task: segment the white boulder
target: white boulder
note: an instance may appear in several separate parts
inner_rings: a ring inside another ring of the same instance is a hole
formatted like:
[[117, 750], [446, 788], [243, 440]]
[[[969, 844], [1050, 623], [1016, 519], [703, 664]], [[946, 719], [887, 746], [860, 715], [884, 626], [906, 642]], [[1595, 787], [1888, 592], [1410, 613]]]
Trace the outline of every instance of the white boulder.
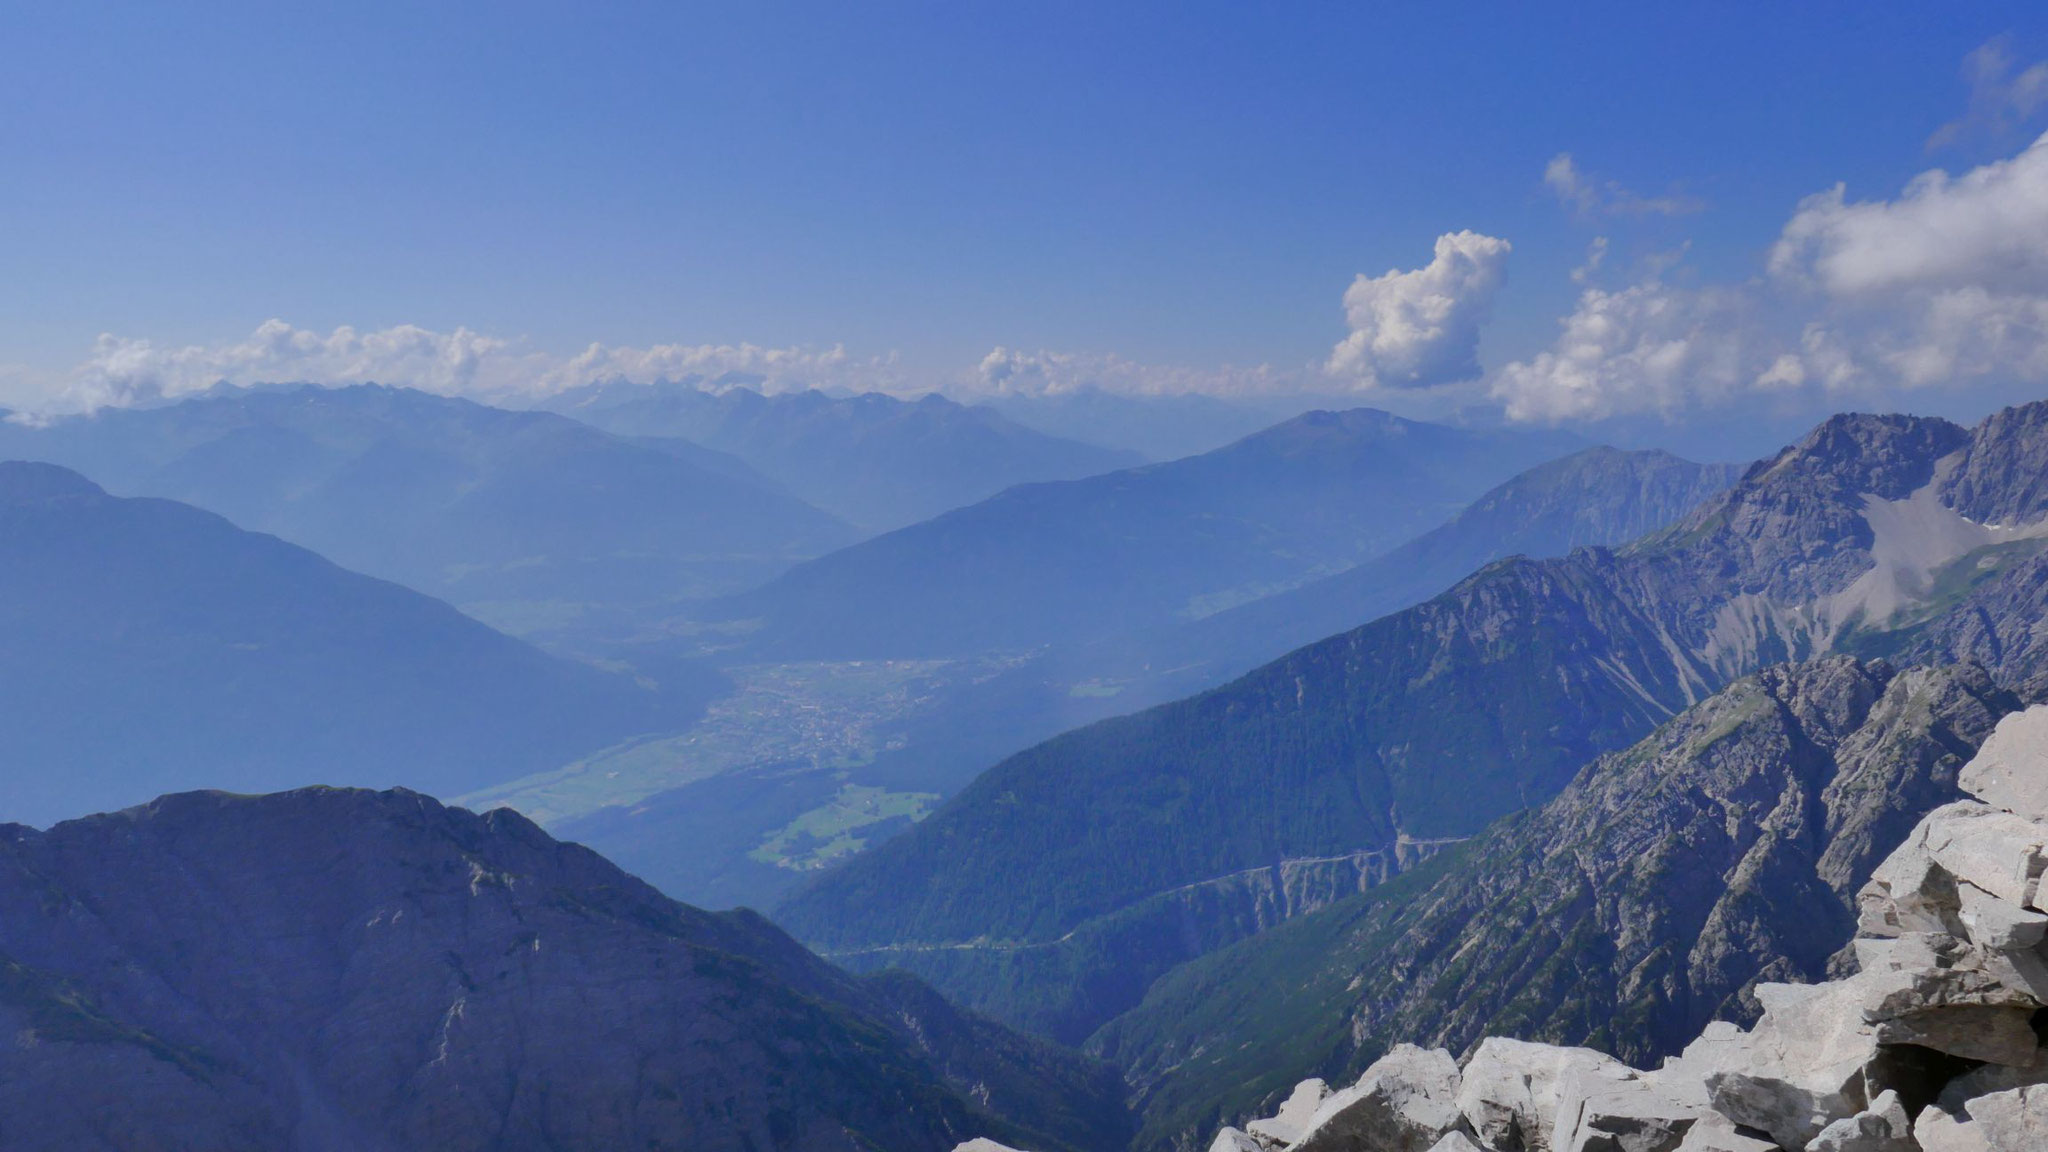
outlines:
[[1764, 1131], [1786, 1148], [1802, 1148], [1830, 1122], [1860, 1112], [1866, 1102], [1863, 1071], [1877, 1053], [1873, 1030], [1861, 1017], [1869, 975], [1848, 980], [1816, 985], [1762, 984], [1754, 992], [1766, 1011], [1743, 1048], [1734, 1047], [1722, 1057], [1723, 1068], [1705, 1078], [1713, 1107], [1740, 1125]]
[[1318, 1108], [1331, 1094], [1326, 1082], [1318, 1078], [1312, 1078], [1297, 1085], [1274, 1117], [1251, 1121], [1246, 1128], [1248, 1134], [1266, 1145], [1292, 1145], [1300, 1140]]
[[1832, 1122], [1808, 1145], [1807, 1152], [1921, 1152], [1912, 1135], [1912, 1123], [1896, 1092], [1886, 1091], [1878, 1095], [1864, 1112]]
[[1652, 1082], [1640, 1078], [1614, 1079], [1601, 1070], [1581, 1069], [1566, 1076], [1560, 1090], [1560, 1108], [1557, 1120], [1557, 1152], [1675, 1152], [1702, 1112], [1697, 1106], [1683, 1103], [1658, 1090]]
[[1266, 1152], [1267, 1146], [1243, 1130], [1226, 1126], [1219, 1131], [1211, 1143], [1209, 1152]]
[[1677, 1148], [1677, 1152], [1781, 1152], [1778, 1145], [1770, 1141], [1739, 1133], [1732, 1122], [1715, 1112], [1708, 1111], [1703, 1113]]
[[1964, 1101], [1954, 1101], [1946, 1091], [1938, 1102], [1923, 1110], [1914, 1125], [1914, 1135], [1922, 1152], [2016, 1152], [2048, 1149], [2048, 1086], [2033, 1085], [1980, 1095]]
[[1976, 755], [1960, 772], [1959, 787], [1989, 804], [2033, 820], [2048, 821], [2048, 706], [2038, 706], [2004, 717]]
[[1356, 1084], [1333, 1094], [1318, 1107], [1294, 1152], [1427, 1152], [1449, 1133], [1461, 1127], [1464, 1119], [1456, 1106], [1461, 1074], [1448, 1052], [1402, 1044], [1371, 1066]]
[[1958, 917], [1969, 942], [1983, 948], [2001, 951], [2015, 951], [2035, 948], [2048, 936], [2048, 914], [2016, 906], [1966, 882], [1956, 884], [1959, 905]]
[[1497, 1037], [1484, 1040], [1465, 1064], [1457, 1101], [1460, 1110], [1483, 1145], [1495, 1148], [1520, 1148], [1532, 1152], [1549, 1152], [1553, 1147], [1553, 1129], [1558, 1112], [1560, 1083], [1570, 1074], [1582, 1071], [1620, 1080], [1633, 1074], [1610, 1056], [1585, 1048], [1564, 1048]]

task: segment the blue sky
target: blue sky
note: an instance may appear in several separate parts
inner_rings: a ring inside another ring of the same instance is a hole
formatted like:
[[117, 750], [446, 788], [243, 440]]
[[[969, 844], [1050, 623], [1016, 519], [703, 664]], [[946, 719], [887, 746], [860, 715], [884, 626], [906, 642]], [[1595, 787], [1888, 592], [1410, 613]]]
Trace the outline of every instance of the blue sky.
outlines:
[[[958, 378], [996, 346], [1205, 372], [1225, 363], [1294, 373], [1323, 364], [1347, 333], [1343, 296], [1353, 277], [1428, 265], [1437, 236], [1468, 230], [1512, 245], [1473, 320], [1484, 372], [1541, 354], [1582, 291], [1572, 278], [1596, 235], [1610, 245], [1599, 275], [1685, 287], [1755, 278], [1803, 197], [1846, 183], [1849, 201], [1889, 198], [1933, 166], [1959, 173], [2017, 156], [2044, 127], [2024, 99], [1929, 150], [1928, 138], [1969, 111], [1965, 57], [1999, 36], [2016, 75], [2048, 54], [2048, 20], [2039, 4], [1383, 5], [1339, 4], [99, 5], [0, 7], [0, 353], [18, 393], [65, 380], [104, 332], [157, 349], [226, 346], [275, 317], [304, 332], [468, 329], [527, 353], [569, 355], [590, 344], [843, 348], [858, 365], [886, 355], [896, 386]], [[1671, 199], [1687, 212], [1573, 210], [1543, 178], [1565, 152], [1609, 207]], [[1399, 402], [1438, 385], [1426, 380], [1368, 389]]]

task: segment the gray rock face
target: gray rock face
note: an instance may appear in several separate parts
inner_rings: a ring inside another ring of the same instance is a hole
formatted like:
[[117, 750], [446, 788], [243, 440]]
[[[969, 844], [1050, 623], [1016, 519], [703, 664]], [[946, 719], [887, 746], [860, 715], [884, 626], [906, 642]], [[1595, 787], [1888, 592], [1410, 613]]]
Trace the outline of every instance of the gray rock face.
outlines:
[[[1785, 660], [1890, 648], [1944, 658], [1966, 645], [1994, 664], [2008, 688], [2024, 683], [2039, 654], [2010, 658], [2041, 613], [2020, 602], [1970, 616], [1975, 634], [1948, 636], [1948, 578], [2000, 595], [2041, 591], [2014, 568], [1998, 568], [1980, 588], [1969, 583], [1979, 539], [2014, 564], [2037, 541], [1968, 520], [1953, 481], [1969, 454], [2038, 459], [2048, 438], [2035, 419], [1989, 422], [1975, 433], [1940, 420], [1846, 415], [1830, 421], [1673, 527], [1614, 552], [1587, 549], [1555, 561], [1502, 561], [1434, 600], [1306, 647], [1212, 693], [1071, 734], [1010, 759], [890, 852], [864, 858], [783, 907], [784, 920], [823, 948], [867, 954], [873, 948], [1004, 939], [1054, 946], [1166, 891], [1278, 861], [1480, 832], [1491, 821], [1556, 793], [1595, 752], [1623, 748], [1729, 682]], [[1162, 969], [1152, 949], [1067, 949], [1058, 964], [1022, 964], [994, 949], [921, 947], [889, 955], [1005, 1019], [1019, 1020], [1078, 985], [1119, 987], [1125, 997], [1069, 1018], [1075, 1039], [1131, 1003]], [[1195, 847], [1162, 856], [1145, 848], [1161, 795], [1187, 796], [1174, 815]], [[2030, 484], [2005, 527], [2033, 532], [2048, 507]], [[1979, 495], [1995, 475], [2019, 484], [2017, 470], [1972, 471]], [[1201, 924], [1190, 935], [1237, 938]]]
[[2033, 820], [2048, 820], [2048, 771], [2042, 767], [2048, 764], [2048, 711], [2029, 710], [2006, 717], [1959, 777], [1960, 787], [1991, 805]]
[[[1402, 1045], [1369, 1069], [1365, 1080], [1325, 1101], [1305, 1138], [1282, 1152], [1370, 1152], [1382, 1148], [1421, 1149], [1454, 1133], [1486, 1152], [1929, 1152], [2048, 1150], [2048, 1057], [2032, 1022], [2048, 1012], [2048, 953], [2029, 905], [2038, 898], [2038, 858], [2048, 825], [1973, 798], [1936, 807], [1913, 826], [1859, 894], [1864, 935], [1854, 943], [1855, 973], [1814, 984], [1762, 983], [1752, 989], [1762, 1013], [1752, 1028], [1717, 1021], [1654, 1072], [1639, 1072], [1595, 1052], [1490, 1037], [1476, 1047], [1459, 1076], [1448, 1056]], [[1441, 1116], [1436, 1085], [1456, 1088], [1459, 1119]], [[2038, 766], [2021, 755], [1997, 764], [2024, 777]], [[1985, 771], [1969, 771], [1972, 781], [2005, 779]], [[2037, 768], [2048, 773], [2048, 748]]]
[[[1759, 1017], [1758, 983], [1820, 981], [1852, 960], [1842, 952], [1861, 911], [1904, 916], [1905, 905], [1857, 903], [1859, 890], [1927, 812], [1959, 799], [1956, 775], [1997, 722], [2021, 703], [1976, 668], [1894, 670], [1885, 664], [1837, 658], [1773, 670], [1736, 684], [1676, 718], [1634, 749], [1598, 760], [1552, 803], [1501, 825], [1410, 882], [1398, 899], [1363, 900], [1314, 914], [1267, 940], [1240, 946], [1229, 964], [1203, 965], [1166, 978], [1149, 1004], [1097, 1037], [1143, 1091], [1150, 1124], [1201, 1125], [1201, 1114], [1259, 1068], [1290, 1078], [1338, 1070], [1321, 1053], [1351, 1051], [1357, 1069], [1394, 1042], [1415, 1041], [1469, 1054], [1492, 1031], [1559, 1044], [1592, 1044], [1642, 1068], [1682, 1051], [1716, 1017], [1744, 1025]], [[1896, 925], [1858, 950], [1919, 948], [1938, 937], [1950, 948], [1969, 948], [1953, 883], [1937, 873], [1916, 935]], [[1312, 1046], [1263, 1025], [1303, 996], [1324, 997], [1346, 1015]], [[2020, 987], [2032, 952], [1982, 954], [1972, 965]], [[2007, 906], [2015, 929], [2032, 914]], [[1259, 989], [1239, 976], [1257, 971]], [[1930, 951], [1914, 964], [1936, 966]]]
[[1297, 1085], [1274, 1117], [1250, 1122], [1245, 1130], [1251, 1137], [1269, 1144], [1289, 1145], [1299, 1141], [1321, 1106], [1332, 1093], [1324, 1080], [1312, 1078]]
[[1946, 1099], [1922, 1112], [1913, 1129], [1922, 1152], [2012, 1152], [2048, 1148], [2048, 1086], [2036, 1085], [1978, 1096], [1952, 1107]]
[[1896, 1092], [1887, 1091], [1874, 1098], [1866, 1111], [1832, 1122], [1808, 1146], [1807, 1152], [1920, 1152], [1912, 1135], [1912, 1124]]
[[1557, 1131], [1569, 1133], [1556, 1144], [1561, 1152], [1674, 1152], [1704, 1110], [1678, 1101], [1642, 1078], [1615, 1079], [1601, 1071], [1580, 1070], [1567, 1077], [1556, 1116]]
[[1457, 1104], [1460, 1081], [1459, 1069], [1447, 1052], [1400, 1045], [1368, 1069], [1355, 1086], [1334, 1093], [1318, 1107], [1299, 1142], [1292, 1145], [1294, 1152], [1426, 1152], [1463, 1123]]
[[1620, 1080], [1630, 1073], [1619, 1061], [1590, 1049], [1562, 1048], [1492, 1036], [1483, 1041], [1465, 1065], [1457, 1100], [1460, 1109], [1476, 1135], [1490, 1147], [1518, 1147], [1533, 1152], [1548, 1152], [1553, 1146], [1553, 1122], [1560, 1109], [1559, 1096], [1566, 1080], [1583, 1074]]
[[1767, 1140], [1739, 1132], [1731, 1122], [1717, 1113], [1707, 1112], [1688, 1131], [1676, 1152], [1780, 1152], [1778, 1146]]
[[885, 981], [856, 981], [823, 963], [752, 913], [709, 914], [668, 900], [583, 848], [558, 842], [507, 809], [477, 816], [412, 793], [315, 789], [256, 798], [197, 792], [40, 831], [0, 827], [0, 1148], [10, 1149], [472, 1150], [505, 1148], [940, 1151], [982, 1134], [1035, 1149], [1120, 1147], [1124, 1134], [1087, 1119], [1116, 1089], [1052, 1047], [1016, 1037]]

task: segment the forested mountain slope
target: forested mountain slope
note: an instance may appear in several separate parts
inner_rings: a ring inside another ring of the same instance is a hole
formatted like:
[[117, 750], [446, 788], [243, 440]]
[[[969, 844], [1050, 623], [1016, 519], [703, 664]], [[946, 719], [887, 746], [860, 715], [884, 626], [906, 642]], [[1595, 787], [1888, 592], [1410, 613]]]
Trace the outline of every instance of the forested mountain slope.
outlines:
[[[1960, 633], [1956, 606], [2017, 596], [2028, 587], [2048, 510], [2033, 471], [2048, 462], [2047, 404], [1990, 419], [1973, 432], [1939, 419], [1862, 416], [1835, 417], [1674, 527], [1618, 552], [1583, 550], [1561, 560], [1501, 562], [1432, 601], [1311, 646], [1202, 696], [1067, 734], [998, 765], [914, 831], [823, 879], [779, 913], [803, 937], [858, 964], [901, 963], [997, 1014], [1065, 1037], [1084, 1035], [1133, 1003], [1159, 971], [1281, 918], [1250, 895], [1216, 908], [1194, 907], [1228, 879], [1294, 860], [1357, 860], [1372, 853], [1397, 865], [1404, 842], [1471, 836], [1502, 815], [1549, 800], [1596, 754], [1626, 746], [1735, 678], [1774, 663], [1887, 640], [1924, 646]], [[2037, 619], [1964, 611], [1984, 644], [2012, 653]], [[2008, 681], [2026, 671], [2023, 659], [1999, 666]], [[1114, 927], [1124, 943], [1100, 945]]]
[[1955, 775], [2000, 718], [2022, 703], [1978, 667], [1911, 670], [1834, 657], [1741, 679], [1627, 750], [1600, 758], [1549, 804], [1517, 814], [1401, 881], [1339, 902], [1178, 969], [1156, 983], [1141, 1006], [1106, 1026], [1089, 1045], [1124, 1068], [1146, 1113], [1146, 1147], [1184, 1139], [1306, 1075], [1352, 1075], [1397, 1042], [1468, 1050], [1487, 1034], [1599, 1048], [1643, 1068], [1679, 1051], [1710, 1019], [1753, 1021], [1758, 1009], [1748, 991], [1759, 981], [1817, 982], [1855, 928], [1855, 892], [1924, 812], [1959, 797]]
[[0, 1049], [0, 1142], [10, 1148], [84, 1150], [154, 1146], [230, 1150], [615, 1148], [781, 1152], [944, 1152], [968, 1137], [993, 1136], [1036, 1148], [1115, 1152], [1127, 1133], [1113, 1075], [1077, 1056], [958, 1012], [912, 980], [848, 978], [751, 913], [714, 915], [668, 900], [584, 848], [555, 841], [508, 809], [477, 815], [414, 793], [311, 789], [259, 797], [193, 792], [39, 831], [0, 825], [0, 1019], [11, 1042]]
[[637, 733], [686, 722], [702, 702], [544, 654], [415, 591], [345, 570], [275, 537], [245, 532], [215, 514], [166, 500], [112, 498], [84, 477], [52, 464], [0, 463], [0, 722], [7, 766], [0, 778], [0, 819], [37, 823], [138, 802], [168, 789], [211, 786], [260, 791], [317, 782], [396, 783], [452, 793], [562, 761]]

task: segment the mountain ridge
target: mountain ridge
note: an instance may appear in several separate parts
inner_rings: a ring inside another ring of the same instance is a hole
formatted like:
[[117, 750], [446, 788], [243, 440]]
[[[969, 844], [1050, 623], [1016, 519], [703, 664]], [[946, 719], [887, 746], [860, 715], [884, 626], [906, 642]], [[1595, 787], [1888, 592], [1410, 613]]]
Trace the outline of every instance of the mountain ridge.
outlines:
[[244, 528], [275, 534], [358, 570], [449, 600], [501, 628], [526, 634], [560, 633], [579, 623], [630, 638], [687, 596], [735, 591], [855, 538], [851, 528], [794, 497], [738, 460], [689, 443], [624, 440], [555, 413], [501, 410], [463, 399], [377, 385], [304, 386], [215, 392], [159, 407], [105, 411], [39, 426], [0, 425], [0, 456], [41, 459], [83, 471], [120, 493], [172, 498], [220, 513]]
[[714, 391], [687, 381], [641, 385], [614, 383], [570, 391], [541, 405], [618, 434], [672, 436], [734, 454], [806, 499], [869, 532], [894, 530], [986, 498], [1015, 484], [1077, 478], [1142, 463], [1137, 453], [1090, 444], [1028, 428], [985, 406], [961, 404], [934, 393], [910, 400], [873, 392], [841, 397], [813, 390], [769, 395], [741, 384]]
[[1199, 456], [1074, 480], [1012, 487], [989, 499], [802, 564], [759, 589], [727, 600], [715, 612], [728, 620], [759, 622], [743, 650], [771, 659], [923, 657], [1078, 643], [1141, 627], [1198, 616], [1356, 564], [1438, 523], [1465, 501], [1552, 454], [1545, 438], [1477, 432], [1415, 422], [1363, 407], [1343, 412], [1312, 412]]
[[547, 1146], [749, 1149], [894, 1149], [940, 1152], [973, 1135], [993, 1135], [1039, 1146], [1109, 1152], [1123, 1136], [1113, 1080], [1087, 1061], [958, 1013], [902, 978], [859, 982], [822, 963], [754, 914], [710, 914], [671, 902], [582, 847], [555, 841], [509, 809], [476, 815], [403, 790], [318, 789], [259, 796], [191, 792], [37, 831], [16, 826], [0, 830], [0, 1014], [18, 1041], [0, 1052], [0, 1141], [19, 1148], [125, 1148], [132, 1133], [212, 1148], [479, 1148]]
[[213, 513], [163, 499], [114, 497], [78, 473], [46, 463], [0, 462], [0, 726], [9, 731], [10, 773], [0, 792], [0, 818], [42, 821], [130, 803], [179, 785], [209, 782], [258, 791], [328, 779], [366, 781], [404, 770], [410, 783], [453, 791], [529, 765], [531, 771], [641, 731], [686, 720], [703, 701], [688, 685], [656, 690], [615, 674], [549, 656], [408, 588], [349, 571], [276, 537], [243, 531]]
[[[1885, 569], [1903, 608], [1936, 591], [1940, 572], [1979, 560], [1946, 544], [1922, 566], [1891, 564], [1898, 520], [1871, 515], [1917, 507], [1942, 524], [1962, 517], [1942, 501], [1967, 448], [1990, 460], [2048, 463], [2048, 433], [2038, 404], [1968, 430], [1939, 419], [1846, 415], [1829, 420], [1676, 525], [1619, 550], [1585, 549], [1557, 561], [1500, 561], [1434, 600], [1301, 650], [1222, 689], [1057, 738], [995, 767], [916, 829], [822, 879], [779, 909], [778, 918], [824, 951], [979, 939], [1049, 942], [1165, 889], [1284, 859], [1392, 847], [1401, 832], [1420, 839], [1474, 834], [1496, 817], [1550, 798], [1598, 753], [1622, 748], [1756, 667], [1813, 657], [1864, 634], [1888, 635], [1868, 573]], [[1073, 956], [1074, 972], [1033, 975], [992, 953], [903, 950], [888, 956], [998, 1017], [1076, 1040], [1130, 1003], [1130, 990], [1187, 956], [1181, 950]], [[1973, 597], [2030, 588], [2031, 540], [1974, 577]], [[1068, 1011], [1077, 987], [1122, 981], [1124, 999]], [[2046, 510], [2008, 500], [1998, 506], [2037, 517]], [[1996, 669], [2008, 681], [2026, 670], [2014, 664]]]

